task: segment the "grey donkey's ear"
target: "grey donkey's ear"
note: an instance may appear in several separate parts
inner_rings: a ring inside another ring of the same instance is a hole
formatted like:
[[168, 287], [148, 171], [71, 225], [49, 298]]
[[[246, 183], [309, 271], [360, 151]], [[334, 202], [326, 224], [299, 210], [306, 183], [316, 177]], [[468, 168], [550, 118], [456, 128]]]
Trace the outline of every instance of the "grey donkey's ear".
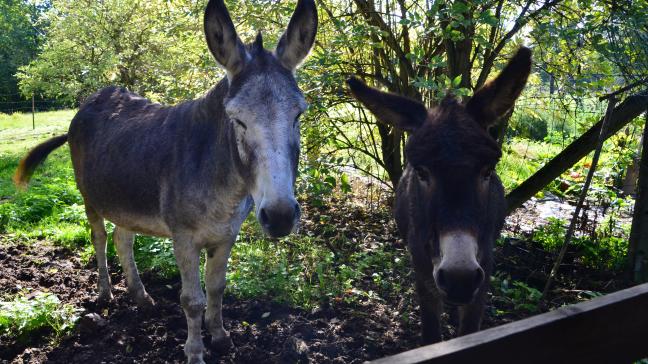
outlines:
[[285, 67], [293, 72], [297, 67], [305, 58], [308, 54], [314, 42], [318, 24], [318, 18], [316, 6], [314, 0], [299, 0], [286, 31], [279, 40], [276, 50], [276, 56]]
[[244, 45], [237, 34], [233, 23], [225, 5], [223, 0], [210, 0], [206, 8], [204, 18], [204, 29], [207, 43], [210, 50], [216, 61], [224, 67], [227, 72], [229, 77], [232, 77], [241, 71], [245, 65], [247, 58], [247, 52]]

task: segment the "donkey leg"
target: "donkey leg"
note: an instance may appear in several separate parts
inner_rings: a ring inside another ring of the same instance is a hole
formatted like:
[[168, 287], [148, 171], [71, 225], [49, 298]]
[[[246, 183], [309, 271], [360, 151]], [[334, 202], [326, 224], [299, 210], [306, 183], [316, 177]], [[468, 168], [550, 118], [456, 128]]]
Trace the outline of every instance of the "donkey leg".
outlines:
[[224, 351], [230, 348], [233, 344], [230, 337], [229, 332], [224, 329], [222, 317], [222, 300], [226, 282], [226, 271], [232, 243], [227, 243], [207, 249], [207, 258], [205, 266], [205, 286], [207, 294], [207, 307], [205, 317], [206, 325], [212, 337], [211, 342], [213, 347], [217, 350]]
[[113, 233], [113, 238], [119, 259], [125, 276], [127, 281], [128, 292], [140, 308], [149, 309], [156, 303], [148, 294], [140, 278], [133, 254], [134, 233], [121, 227], [116, 226]]
[[[423, 280], [416, 280], [416, 286], [418, 293], [420, 305], [421, 324], [422, 332], [422, 341], [424, 345], [440, 342], [442, 338], [441, 335], [441, 331], [440, 316], [443, 308], [443, 304], [440, 298], [429, 289]], [[429, 284], [434, 284], [433, 282]]]
[[200, 282], [200, 249], [192, 244], [192, 238], [176, 238], [174, 241], [174, 252], [181, 276], [182, 286], [180, 301], [186, 316], [188, 336], [185, 345], [184, 350], [189, 364], [204, 364], [203, 353], [204, 347], [201, 335], [203, 316], [206, 300]]
[[98, 303], [103, 306], [113, 299], [111, 291], [111, 283], [107, 265], [106, 248], [106, 241], [107, 235], [105, 230], [103, 218], [97, 214], [95, 210], [90, 207], [86, 204], [86, 213], [91, 229], [92, 242], [94, 246], [98, 270]]

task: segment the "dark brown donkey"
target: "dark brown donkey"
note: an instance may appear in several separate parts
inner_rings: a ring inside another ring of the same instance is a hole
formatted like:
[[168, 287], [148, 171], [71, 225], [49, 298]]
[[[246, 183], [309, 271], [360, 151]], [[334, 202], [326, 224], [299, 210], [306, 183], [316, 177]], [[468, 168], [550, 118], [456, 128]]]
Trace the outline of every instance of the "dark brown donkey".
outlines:
[[531, 68], [531, 51], [522, 47], [497, 78], [480, 89], [464, 106], [451, 97], [444, 99], [439, 106], [428, 110], [417, 101], [373, 89], [356, 79], [350, 79], [348, 83], [353, 93], [379, 120], [411, 133], [405, 148], [407, 163], [396, 192], [395, 216], [400, 234], [407, 242], [415, 272], [417, 289], [420, 301], [423, 340], [426, 344], [441, 341], [440, 316], [444, 303], [459, 309], [459, 335], [479, 331], [492, 264], [492, 249], [503, 225], [505, 216], [505, 201], [503, 187], [494, 170], [501, 154], [500, 148], [487, 132], [488, 127], [511, 108], [524, 87]]
[[[14, 178], [17, 184], [25, 186], [35, 168], [54, 149], [68, 141], [78, 187], [84, 199], [99, 270], [99, 299], [106, 301], [112, 298], [106, 259], [106, 237], [104, 218], [115, 223], [114, 240], [129, 290], [139, 305], [150, 306], [154, 303], [142, 286], [133, 257], [133, 235], [140, 233], [174, 238], [174, 250], [182, 281], [181, 303], [187, 319], [188, 335], [184, 350], [190, 363], [203, 363], [203, 345], [201, 330], [205, 308], [205, 322], [216, 347], [232, 345], [229, 334], [223, 327], [221, 311], [227, 261], [242, 222], [255, 206], [257, 220], [268, 235], [278, 237], [290, 234], [301, 214], [293, 192], [299, 152], [299, 116], [307, 106], [294, 78], [295, 69], [307, 55], [314, 41], [317, 27], [317, 14], [314, 0], [300, 0], [286, 30], [273, 53], [264, 49], [260, 34], [252, 45], [244, 45], [239, 38], [223, 1], [210, 0], [205, 11], [204, 26], [208, 46], [214, 57], [227, 70], [227, 76], [203, 97], [174, 107], [164, 107], [118, 87], [106, 88], [91, 96], [82, 106], [72, 121], [67, 135], [54, 138], [34, 148], [21, 163]], [[205, 275], [206, 300], [201, 286], [199, 266], [202, 249], [207, 251]]]

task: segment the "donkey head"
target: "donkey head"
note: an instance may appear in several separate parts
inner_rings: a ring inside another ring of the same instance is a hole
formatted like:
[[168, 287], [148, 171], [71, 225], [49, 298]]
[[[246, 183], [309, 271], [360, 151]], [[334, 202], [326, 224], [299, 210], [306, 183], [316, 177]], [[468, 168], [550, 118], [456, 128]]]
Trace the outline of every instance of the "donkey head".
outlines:
[[288, 235], [297, 224], [300, 214], [300, 208], [294, 196], [293, 187], [296, 175], [300, 144], [299, 117], [307, 105], [294, 77], [295, 70], [309, 52], [314, 42], [318, 20], [314, 0], [300, 0], [285, 32], [280, 39], [274, 52], [265, 50], [260, 32], [253, 44], [245, 46], [238, 36], [223, 0], [210, 0], [206, 10], [204, 24], [207, 43], [213, 56], [226, 69], [229, 86], [224, 102], [226, 114], [231, 123], [236, 140], [238, 155], [247, 174], [250, 191], [256, 206], [256, 215], [265, 232], [274, 238]]
[[498, 145], [489, 135], [486, 129], [511, 108], [526, 83], [531, 68], [531, 54], [529, 49], [522, 47], [497, 78], [480, 89], [464, 106], [452, 98], [445, 98], [438, 107], [428, 110], [417, 101], [373, 89], [356, 79], [350, 79], [348, 83], [355, 97], [363, 103], [379, 120], [411, 133], [405, 148], [408, 164], [401, 180], [408, 180], [404, 188], [399, 188], [399, 199], [404, 194], [410, 195], [408, 238], [415, 236], [416, 244], [423, 244], [421, 251], [428, 255], [432, 265], [435, 284], [443, 296], [450, 302], [462, 304], [471, 302], [481, 287], [485, 277], [482, 257], [490, 252], [496, 228], [503, 218], [491, 214], [493, 204], [505, 204], [500, 182], [493, 171], [502, 153]]

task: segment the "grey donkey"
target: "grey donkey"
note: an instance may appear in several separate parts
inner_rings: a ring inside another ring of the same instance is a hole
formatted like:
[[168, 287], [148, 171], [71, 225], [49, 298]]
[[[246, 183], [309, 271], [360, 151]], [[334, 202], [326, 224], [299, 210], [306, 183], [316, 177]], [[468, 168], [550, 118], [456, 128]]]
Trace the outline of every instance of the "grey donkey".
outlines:
[[[252, 44], [244, 45], [238, 36], [223, 0], [209, 0], [204, 17], [204, 29], [209, 50], [228, 75], [201, 98], [170, 107], [159, 105], [119, 87], [106, 87], [87, 99], [73, 119], [67, 134], [55, 137], [35, 147], [21, 162], [13, 179], [17, 185], [26, 186], [35, 168], [55, 149], [68, 141], [77, 185], [84, 199], [87, 217], [91, 227], [99, 274], [98, 288], [100, 301], [106, 302], [112, 300], [111, 285], [107, 267], [105, 219], [115, 223], [114, 240], [130, 293], [140, 307], [155, 305], [142, 284], [133, 256], [134, 233], [171, 237], [182, 283], [180, 300], [187, 319], [188, 335], [184, 349], [189, 363], [203, 363], [203, 342], [201, 336], [203, 316], [213, 344], [221, 350], [232, 345], [229, 333], [223, 328], [222, 307], [226, 268], [231, 249], [243, 221], [253, 208], [263, 231], [271, 237], [283, 237], [296, 228], [300, 215], [300, 208], [294, 196], [293, 188], [296, 176], [300, 144], [299, 117], [307, 105], [293, 74], [313, 46], [318, 24], [316, 6], [313, 0], [300, 0], [285, 32], [272, 52], [265, 49], [260, 33]], [[206, 250], [205, 284], [206, 298], [201, 285], [199, 266], [201, 251]]]

